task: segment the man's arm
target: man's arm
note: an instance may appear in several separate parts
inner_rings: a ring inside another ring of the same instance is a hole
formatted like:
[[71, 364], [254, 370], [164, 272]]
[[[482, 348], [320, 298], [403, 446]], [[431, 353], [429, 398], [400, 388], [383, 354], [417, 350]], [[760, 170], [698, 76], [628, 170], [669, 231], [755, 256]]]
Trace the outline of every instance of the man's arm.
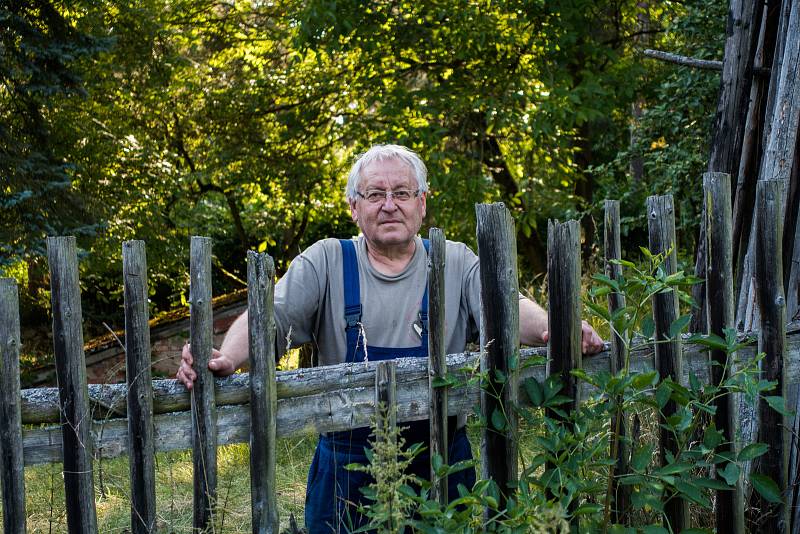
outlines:
[[[212, 355], [208, 365], [209, 369], [217, 376], [226, 376], [232, 374], [246, 363], [249, 357], [248, 324], [248, 314], [246, 310], [231, 325], [221, 345], [219, 350], [212, 349]], [[175, 377], [183, 383], [187, 389], [191, 389], [196, 378], [196, 373], [192, 366], [193, 359], [188, 342], [183, 348], [181, 358], [181, 363]]]
[[544, 337], [548, 329], [548, 315], [546, 311], [535, 302], [527, 298], [520, 298], [519, 303], [520, 343], [524, 345], [544, 345], [548, 340]]
[[[524, 345], [541, 345], [547, 343], [549, 338], [548, 325], [548, 314], [542, 307], [530, 299], [523, 298], [519, 300], [520, 336], [520, 343]], [[582, 321], [582, 354], [594, 354], [601, 351], [604, 347], [602, 339], [586, 321]]]

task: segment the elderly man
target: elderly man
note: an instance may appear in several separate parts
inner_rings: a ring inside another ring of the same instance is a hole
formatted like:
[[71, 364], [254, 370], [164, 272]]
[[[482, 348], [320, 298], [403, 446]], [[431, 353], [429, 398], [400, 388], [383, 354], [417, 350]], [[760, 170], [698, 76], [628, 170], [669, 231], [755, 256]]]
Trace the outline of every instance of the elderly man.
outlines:
[[[426, 213], [427, 169], [419, 157], [407, 148], [395, 145], [376, 145], [358, 158], [350, 171], [346, 191], [351, 214], [363, 235], [347, 240], [327, 239], [317, 242], [293, 260], [287, 272], [276, 285], [275, 302], [278, 354], [284, 354], [288, 337], [293, 346], [313, 341], [317, 348], [319, 365], [414, 356], [427, 357], [427, 242], [417, 235]], [[365, 474], [344, 469], [348, 463], [368, 463], [364, 454], [369, 428], [321, 435], [308, 477], [305, 517], [309, 533], [344, 532], [365, 524], [355, 507], [361, 502], [360, 488], [370, 482]], [[464, 243], [446, 242], [446, 347], [449, 354], [463, 351], [467, 342], [477, 338], [480, 321], [480, 286], [477, 257]], [[218, 352], [214, 351], [208, 367], [217, 375], [230, 375], [248, 360], [247, 318], [245, 313], [233, 323]], [[547, 341], [547, 313], [531, 300], [520, 298], [520, 341], [525, 344], [541, 344]], [[451, 463], [471, 458], [471, 451], [463, 426], [452, 420], [448, 455]], [[189, 348], [185, 346], [177, 376], [189, 389], [196, 377]], [[428, 421], [411, 424], [403, 433], [407, 443], [428, 442]], [[583, 326], [583, 352], [591, 354], [602, 349], [602, 340], [585, 322]], [[475, 478], [473, 469], [449, 477], [449, 495], [457, 496], [457, 484], [473, 485]], [[412, 465], [413, 473], [428, 478], [429, 457], [423, 452]]]

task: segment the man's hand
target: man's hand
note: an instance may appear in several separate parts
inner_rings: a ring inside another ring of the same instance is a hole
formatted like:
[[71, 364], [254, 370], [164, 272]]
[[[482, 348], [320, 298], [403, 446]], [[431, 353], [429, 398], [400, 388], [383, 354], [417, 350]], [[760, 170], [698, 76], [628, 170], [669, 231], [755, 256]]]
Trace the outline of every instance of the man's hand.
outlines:
[[[184, 384], [187, 389], [192, 389], [193, 384], [198, 376], [193, 368], [193, 357], [188, 343], [184, 345], [181, 356], [181, 363], [175, 377]], [[207, 367], [217, 376], [227, 376], [233, 374], [236, 369], [235, 363], [218, 350], [212, 348], [212, 354]]]
[[[588, 355], [596, 354], [604, 349], [604, 342], [592, 327], [584, 320], [581, 325], [581, 334], [582, 338], [581, 343], [581, 349], [583, 354]], [[542, 338], [546, 344], [549, 339], [549, 331], [543, 331]]]

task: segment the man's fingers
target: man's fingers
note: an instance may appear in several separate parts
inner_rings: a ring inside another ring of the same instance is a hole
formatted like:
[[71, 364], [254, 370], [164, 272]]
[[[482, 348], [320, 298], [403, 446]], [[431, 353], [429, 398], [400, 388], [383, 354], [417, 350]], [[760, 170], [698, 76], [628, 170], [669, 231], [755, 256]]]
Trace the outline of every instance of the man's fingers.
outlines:
[[182, 360], [190, 365], [193, 364], [193, 359], [190, 348], [190, 344], [186, 343], [183, 347], [181, 356]]
[[601, 351], [604, 347], [603, 341], [593, 328], [585, 321], [582, 321], [582, 352], [585, 354], [595, 354]]

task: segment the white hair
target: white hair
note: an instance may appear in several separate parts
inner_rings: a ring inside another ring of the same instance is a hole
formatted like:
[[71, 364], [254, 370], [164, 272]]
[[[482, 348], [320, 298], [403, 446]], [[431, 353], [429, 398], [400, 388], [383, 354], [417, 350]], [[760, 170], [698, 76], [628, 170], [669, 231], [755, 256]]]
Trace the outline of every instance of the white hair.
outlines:
[[381, 144], [373, 146], [364, 153], [358, 156], [350, 170], [345, 191], [347, 201], [355, 201], [362, 169], [373, 162], [396, 159], [406, 164], [412, 171], [417, 181], [419, 192], [428, 192], [427, 175], [427, 168], [419, 156], [413, 151], [403, 146], [391, 144]]

